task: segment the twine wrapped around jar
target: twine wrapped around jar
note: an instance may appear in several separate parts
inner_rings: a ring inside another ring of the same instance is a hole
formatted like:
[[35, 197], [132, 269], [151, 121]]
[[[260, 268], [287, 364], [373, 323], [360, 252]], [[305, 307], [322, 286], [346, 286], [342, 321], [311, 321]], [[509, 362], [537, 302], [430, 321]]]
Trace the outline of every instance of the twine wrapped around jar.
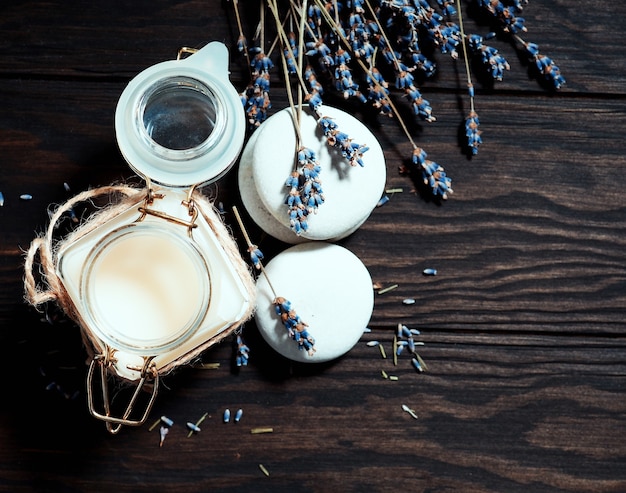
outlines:
[[[79, 325], [90, 359], [94, 358], [101, 343], [81, 318], [80, 314], [58, 275], [58, 252], [64, 246], [76, 241], [105, 223], [133, 205], [139, 203], [146, 197], [149, 190], [125, 185], [112, 185], [83, 191], [58, 207], [51, 215], [50, 222], [45, 232], [34, 239], [25, 255], [25, 275], [24, 280], [25, 298], [28, 303], [38, 309], [47, 302], [55, 302], [69, 318]], [[175, 368], [189, 363], [211, 346], [224, 339], [251, 317], [254, 308], [255, 286], [250, 267], [242, 259], [235, 241], [210, 200], [197, 190], [194, 190], [192, 197], [238, 275], [241, 280], [250, 302], [245, 313], [239, 320], [222, 332], [174, 360], [159, 369], [159, 375], [167, 374]], [[56, 238], [56, 231], [60, 222], [76, 204], [93, 200], [109, 196], [109, 204], [92, 214], [73, 231], [63, 238]]]

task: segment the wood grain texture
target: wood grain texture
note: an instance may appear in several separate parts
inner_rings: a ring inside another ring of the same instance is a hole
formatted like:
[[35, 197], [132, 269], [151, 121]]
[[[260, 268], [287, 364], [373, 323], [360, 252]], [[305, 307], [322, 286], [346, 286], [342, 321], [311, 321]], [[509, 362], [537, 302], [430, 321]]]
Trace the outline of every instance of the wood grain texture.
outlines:
[[[0, 209], [0, 364], [4, 390], [0, 410], [0, 491], [23, 492], [159, 491], [344, 492], [412, 491], [445, 492], [626, 492], [626, 230], [626, 143], [626, 66], [613, 47], [626, 13], [626, 3], [591, 1], [530, 2], [523, 13], [530, 31], [526, 36], [554, 58], [569, 82], [562, 92], [547, 95], [528, 75], [511, 46], [498, 45], [513, 66], [502, 84], [489, 88], [479, 86], [477, 103], [485, 142], [478, 156], [468, 161], [459, 147], [458, 132], [466, 111], [460, 66], [439, 55], [439, 77], [423, 87], [437, 117], [436, 124], [409, 123], [416, 140], [452, 176], [455, 193], [441, 205], [414, 191], [415, 182], [397, 172], [412, 149], [396, 125], [353, 106], [346, 106], [373, 129], [386, 154], [389, 187], [404, 188], [342, 244], [358, 255], [380, 285], [399, 284], [397, 289], [376, 297], [369, 332], [345, 358], [319, 366], [297, 365], [275, 355], [250, 321], [244, 329], [251, 352], [250, 367], [234, 372], [230, 339], [204, 353], [201, 360], [222, 364], [217, 371], [188, 367], [168, 376], [149, 421], [166, 414], [176, 422], [161, 449], [157, 430], [127, 429], [113, 438], [87, 412], [85, 401], [85, 354], [78, 329], [49, 307], [47, 320], [22, 302], [22, 252], [48, 222], [47, 207], [68, 199], [62, 183], [70, 183], [72, 193], [134, 177], [117, 150], [113, 125], [115, 103], [128, 80], [145, 67], [172, 57], [181, 45], [199, 46], [213, 39], [232, 44], [236, 36], [231, 2], [44, 2], [16, 1], [0, 8], [0, 102], [0, 187], [6, 202]], [[428, 373], [417, 374], [404, 353], [396, 366], [364, 341], [379, 340], [391, 355], [392, 338], [398, 322], [420, 330]], [[229, 207], [240, 202], [234, 173], [205, 191]], [[250, 232], [269, 258], [286, 248], [249, 223]], [[185, 421], [195, 421], [206, 412], [210, 413], [199, 434], [187, 439]], [[221, 413], [225, 408], [245, 410], [241, 423], [221, 423]], [[232, 80], [241, 89], [246, 84], [245, 71], [235, 58], [231, 61]], [[274, 111], [287, 105], [278, 77], [273, 90]], [[271, 434], [251, 435], [251, 427], [274, 427]], [[417, 410], [417, 421], [401, 410], [402, 403]], [[468, 30], [488, 30], [468, 17]], [[422, 276], [425, 267], [437, 268], [437, 277]], [[383, 379], [380, 370], [398, 376], [398, 382]], [[23, 192], [34, 195], [30, 202], [19, 200]], [[403, 298], [415, 298], [415, 305], [402, 305]]]

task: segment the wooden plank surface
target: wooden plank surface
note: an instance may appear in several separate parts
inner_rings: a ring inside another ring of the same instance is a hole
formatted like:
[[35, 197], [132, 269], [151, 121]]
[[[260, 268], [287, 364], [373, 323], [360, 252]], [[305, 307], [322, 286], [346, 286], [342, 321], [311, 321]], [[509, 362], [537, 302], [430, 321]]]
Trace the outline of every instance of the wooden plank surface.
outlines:
[[[232, 372], [230, 339], [204, 354], [201, 361], [222, 363], [218, 371], [187, 368], [167, 377], [150, 420], [166, 414], [176, 422], [161, 449], [157, 430], [126, 429], [113, 438], [87, 412], [85, 401], [86, 356], [77, 328], [50, 309], [53, 325], [22, 301], [23, 250], [48, 221], [47, 206], [68, 199], [63, 183], [70, 183], [73, 192], [128, 179], [138, 183], [116, 149], [113, 118], [116, 102], [128, 79], [148, 66], [172, 57], [181, 45], [199, 46], [212, 39], [232, 44], [236, 36], [231, 2], [24, 2], [14, 2], [0, 9], [0, 102], [0, 187], [6, 202], [0, 209], [0, 369], [5, 380], [0, 419], [0, 491], [489, 491], [626, 491], [626, 298], [625, 99], [626, 66], [616, 48], [626, 3], [530, 1], [524, 12], [531, 39], [557, 61], [569, 83], [560, 93], [547, 95], [528, 75], [510, 46], [498, 45], [513, 65], [504, 82], [493, 89], [477, 88], [484, 142], [478, 156], [468, 161], [459, 148], [457, 134], [466, 110], [458, 105], [464, 91], [452, 61], [439, 55], [440, 77], [423, 87], [438, 119], [435, 124], [410, 124], [418, 143], [453, 177], [454, 195], [441, 205], [414, 193], [411, 179], [396, 172], [412, 149], [394, 122], [357, 112], [372, 128], [385, 150], [389, 187], [403, 187], [352, 236], [339, 242], [360, 257], [377, 283], [400, 287], [376, 298], [370, 334], [342, 359], [322, 366], [297, 365], [276, 356], [249, 322], [244, 331], [252, 350], [250, 367]], [[404, 354], [396, 366], [364, 341], [381, 340], [388, 352], [398, 322], [419, 329], [429, 372], [417, 375]], [[239, 203], [235, 172], [206, 190], [228, 206]], [[269, 258], [286, 248], [250, 224], [250, 231]], [[207, 412], [210, 416], [199, 434], [188, 439], [183, 425]], [[224, 408], [245, 410], [241, 423], [220, 423]], [[233, 82], [242, 88], [246, 81], [239, 60], [231, 61]], [[274, 111], [288, 104], [277, 83], [273, 92]], [[250, 435], [251, 427], [273, 426], [272, 434]], [[417, 421], [401, 410], [404, 403], [417, 411]], [[426, 266], [439, 270], [434, 278], [420, 274]], [[381, 370], [399, 376], [398, 382], [382, 379]], [[403, 298], [416, 298], [415, 305], [402, 305]], [[18, 199], [24, 192], [33, 195], [31, 202]]]

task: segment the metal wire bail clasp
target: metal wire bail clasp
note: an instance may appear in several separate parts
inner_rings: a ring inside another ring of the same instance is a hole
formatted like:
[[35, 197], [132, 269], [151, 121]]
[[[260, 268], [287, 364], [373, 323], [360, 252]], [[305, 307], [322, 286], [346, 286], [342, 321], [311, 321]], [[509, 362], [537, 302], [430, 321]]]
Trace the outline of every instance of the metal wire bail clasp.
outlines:
[[[159, 383], [159, 375], [152, 357], [144, 357], [144, 362], [142, 368], [137, 368], [141, 376], [136, 388], [122, 416], [118, 417], [111, 416], [109, 393], [108, 393], [107, 370], [115, 361], [114, 350], [106, 346], [104, 352], [95, 356], [90, 363], [87, 379], [87, 395], [89, 412], [92, 416], [105, 422], [108, 431], [112, 434], [118, 433], [123, 425], [132, 426], [141, 426], [146, 420], [156, 399]], [[148, 381], [152, 381], [152, 390], [146, 407], [141, 417], [136, 420], [129, 418], [141, 391]], [[95, 409], [94, 400], [94, 372], [97, 364], [100, 368], [102, 398], [104, 413], [99, 412]]]
[[155, 199], [161, 199], [165, 196], [159, 193], [155, 193], [149, 179], [147, 179], [147, 193], [143, 205], [138, 208], [140, 215], [136, 222], [142, 222], [148, 214], [149, 215], [163, 219], [173, 223], [187, 227], [188, 236], [192, 237], [193, 229], [197, 227], [196, 221], [198, 216], [198, 211], [193, 200], [192, 195], [195, 189], [195, 185], [190, 188], [186, 200], [183, 200], [181, 205], [187, 208], [189, 219], [188, 221], [159, 210], [147, 207], [153, 204]]

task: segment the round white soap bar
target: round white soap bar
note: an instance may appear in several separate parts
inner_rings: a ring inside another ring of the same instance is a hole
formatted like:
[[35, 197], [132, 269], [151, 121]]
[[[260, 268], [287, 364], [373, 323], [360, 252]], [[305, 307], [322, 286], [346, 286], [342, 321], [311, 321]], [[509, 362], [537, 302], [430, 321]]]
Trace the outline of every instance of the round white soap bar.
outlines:
[[[368, 271], [358, 257], [348, 250], [337, 245], [324, 242], [308, 242], [289, 248], [272, 259], [265, 267], [257, 282], [257, 292], [256, 323], [262, 335], [271, 347], [284, 356], [294, 361], [315, 363], [329, 361], [345, 354], [357, 343], [370, 319], [374, 303], [372, 281]], [[292, 338], [275, 309], [273, 288], [277, 296], [288, 300], [300, 319], [308, 325], [307, 330], [313, 338], [315, 352], [311, 355]]]
[[[301, 232], [300, 237], [312, 240], [339, 240], [354, 232], [369, 216], [382, 195], [387, 177], [383, 151], [375, 136], [355, 117], [337, 108], [322, 106], [320, 111], [323, 116], [331, 119], [340, 131], [348, 135], [352, 142], [369, 148], [362, 155], [363, 166], [352, 166], [337, 148], [329, 146], [322, 129], [318, 124], [318, 117], [307, 108], [302, 110], [300, 131], [302, 136], [302, 145], [314, 152], [321, 168], [320, 177], [324, 200], [315, 213], [307, 215], [308, 229]], [[252, 209], [265, 209], [255, 215], [265, 215], [258, 224], [271, 235], [291, 243], [298, 243], [298, 235], [291, 229], [288, 208], [285, 202], [290, 189], [284, 184], [294, 169], [296, 157], [296, 137], [291, 109], [287, 108], [277, 113], [264, 122], [247, 144], [240, 166], [240, 189], [244, 205], [256, 222]], [[242, 174], [248, 177], [242, 181]], [[267, 212], [274, 220], [267, 217]]]

